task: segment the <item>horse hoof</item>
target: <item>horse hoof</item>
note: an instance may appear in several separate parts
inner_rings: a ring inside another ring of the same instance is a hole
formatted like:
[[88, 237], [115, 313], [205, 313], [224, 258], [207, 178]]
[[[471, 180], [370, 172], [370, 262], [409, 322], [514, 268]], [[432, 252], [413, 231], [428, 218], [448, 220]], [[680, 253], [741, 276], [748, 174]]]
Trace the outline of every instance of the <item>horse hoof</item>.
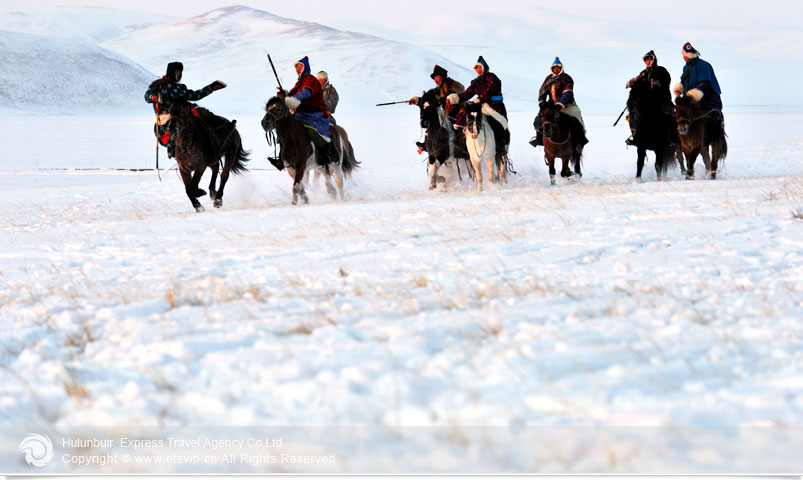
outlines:
[[430, 190], [434, 190], [436, 187], [436, 185], [432, 184], [430, 184], [428, 188]]
[[207, 192], [205, 190], [201, 189], [196, 189], [195, 196], [196, 198], [205, 196]]
[[216, 199], [215, 200], [213, 204], [215, 208], [220, 208], [222, 205], [222, 199], [218, 199], [220, 198]]
[[199, 205], [195, 207], [196, 212], [199, 213], [204, 212], [205, 210], [203, 206]]

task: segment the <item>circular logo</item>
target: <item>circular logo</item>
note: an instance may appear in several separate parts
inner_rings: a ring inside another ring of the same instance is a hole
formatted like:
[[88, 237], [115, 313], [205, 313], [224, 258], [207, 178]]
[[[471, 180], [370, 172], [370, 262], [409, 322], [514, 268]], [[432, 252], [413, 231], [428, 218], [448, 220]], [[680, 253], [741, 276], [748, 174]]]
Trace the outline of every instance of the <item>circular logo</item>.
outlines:
[[33, 434], [29, 434], [21, 443], [19, 447], [19, 453], [24, 454], [25, 460], [29, 465], [37, 467], [42, 467], [48, 464], [52, 459], [54, 455], [53, 443], [47, 435]]

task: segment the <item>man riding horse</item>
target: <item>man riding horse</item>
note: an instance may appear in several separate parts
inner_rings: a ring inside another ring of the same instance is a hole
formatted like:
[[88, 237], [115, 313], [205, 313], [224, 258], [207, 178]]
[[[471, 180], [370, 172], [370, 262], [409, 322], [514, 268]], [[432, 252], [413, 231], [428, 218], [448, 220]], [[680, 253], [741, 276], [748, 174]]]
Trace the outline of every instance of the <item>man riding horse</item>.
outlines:
[[294, 117], [307, 127], [307, 133], [311, 141], [316, 147], [316, 161], [321, 166], [337, 161], [338, 157], [335, 147], [331, 140], [330, 133], [330, 121], [327, 115], [327, 110], [323, 98], [323, 90], [320, 82], [311, 72], [308, 56], [305, 56], [294, 64], [299, 80], [289, 92], [279, 89], [278, 96], [283, 97], [288, 108], [294, 113]]
[[333, 115], [339, 102], [339, 95], [336, 89], [329, 81], [328, 73], [325, 71], [320, 71], [315, 75], [321, 84], [323, 99], [328, 113], [330, 122], [333, 126], [337, 124]]
[[[476, 95], [475, 104], [482, 105], [487, 104], [489, 109], [483, 110], [494, 134], [497, 160], [506, 155], [510, 139], [506, 110], [501, 89], [501, 81], [494, 73], [490, 72], [488, 65], [481, 55], [473, 66], [477, 76], [463, 93], [453, 93], [448, 95], [446, 103], [447, 109], [461, 102], [465, 102]], [[456, 126], [465, 126], [467, 122], [465, 110], [473, 108], [469, 106], [460, 110], [457, 116]]]
[[[670, 91], [670, 86], [671, 78], [669, 72], [663, 67], [658, 65], [656, 55], [652, 49], [642, 57], [646, 67], [639, 75], [629, 80], [626, 85], [627, 89], [633, 88], [636, 91], [645, 92], [652, 105], [658, 105], [661, 111], [669, 115], [675, 116], [675, 111]], [[636, 113], [632, 104], [629, 101], [627, 107], [629, 112], [628, 119], [631, 131], [631, 136], [625, 141], [629, 145], [636, 145]]]
[[[546, 101], [548, 97], [556, 104], [562, 113], [576, 119], [579, 126], [574, 133], [579, 136], [581, 145], [588, 143], [584, 124], [580, 110], [575, 101], [573, 90], [574, 81], [569, 75], [564, 72], [564, 67], [558, 56], [551, 66], [551, 73], [547, 76], [539, 90], [539, 104]], [[543, 135], [540, 116], [536, 115], [533, 125], [536, 131], [536, 139], [530, 142], [532, 146], [543, 146]]]
[[680, 82], [673, 89], [674, 94], [678, 96], [685, 94], [690, 96], [696, 100], [705, 114], [714, 118], [718, 118], [724, 122], [722, 111], [721, 90], [712, 66], [700, 58], [700, 53], [688, 42], [682, 47], [682, 54], [686, 63], [683, 69]]
[[[175, 142], [168, 130], [168, 122], [170, 118], [169, 111], [170, 106], [178, 100], [183, 99], [194, 101], [200, 100], [215, 91], [227, 87], [224, 82], [217, 80], [199, 90], [189, 90], [185, 84], [179, 83], [183, 74], [183, 64], [179, 62], [171, 62], [167, 65], [166, 74], [161, 78], [156, 80], [150, 84], [144, 95], [145, 101], [152, 104], [156, 118], [156, 122], [154, 126], [154, 132], [160, 144], [167, 147], [168, 157], [172, 159], [175, 155]], [[207, 110], [191, 104], [202, 117], [207, 117], [212, 114]]]
[[[441, 107], [446, 108], [446, 99], [448, 95], [461, 93], [465, 91], [464, 85], [448, 76], [448, 71], [442, 67], [436, 64], [430, 76], [437, 86], [438, 98]], [[454, 104], [449, 107], [446, 111], [449, 118], [454, 122], [460, 109], [460, 105]], [[409, 105], [419, 105], [422, 97], [414, 96], [408, 102]], [[424, 142], [416, 142], [416, 144], [422, 151], [426, 151], [426, 141]]]

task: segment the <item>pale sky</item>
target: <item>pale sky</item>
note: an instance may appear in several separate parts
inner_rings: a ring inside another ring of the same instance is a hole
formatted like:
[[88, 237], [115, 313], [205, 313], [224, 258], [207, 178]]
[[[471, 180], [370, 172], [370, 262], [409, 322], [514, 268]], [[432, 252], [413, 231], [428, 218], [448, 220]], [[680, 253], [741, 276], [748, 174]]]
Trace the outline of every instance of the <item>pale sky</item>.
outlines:
[[803, 11], [800, 3], [786, 0], [765, 0], [761, 2], [738, 0], [708, 0], [704, 2], [667, 2], [659, 4], [642, 0], [621, 0], [608, 2], [596, 0], [574, 0], [570, 2], [549, 2], [541, 0], [498, 0], [493, 2], [470, 0], [455, 2], [434, 2], [430, 0], [410, 0], [403, 2], [393, 2], [358, 0], [306, 0], [302, 2], [292, 1], [204, 0], [182, 1], [144, 0], [122, 3], [118, 0], [4, 0], [0, 10], [28, 10], [45, 7], [64, 6], [94, 6], [160, 13], [182, 18], [192, 16], [217, 8], [240, 4], [286, 17], [320, 23], [340, 29], [356, 31], [404, 41], [414, 41], [418, 31], [436, 39], [438, 31], [444, 32], [447, 39], [451, 30], [458, 28], [462, 12], [486, 13], [492, 26], [504, 27], [504, 19], [531, 14], [538, 9], [554, 9], [562, 14], [580, 19], [616, 23], [637, 23], [646, 26], [653, 24], [685, 31], [704, 30], [711, 25], [730, 30], [801, 30]]

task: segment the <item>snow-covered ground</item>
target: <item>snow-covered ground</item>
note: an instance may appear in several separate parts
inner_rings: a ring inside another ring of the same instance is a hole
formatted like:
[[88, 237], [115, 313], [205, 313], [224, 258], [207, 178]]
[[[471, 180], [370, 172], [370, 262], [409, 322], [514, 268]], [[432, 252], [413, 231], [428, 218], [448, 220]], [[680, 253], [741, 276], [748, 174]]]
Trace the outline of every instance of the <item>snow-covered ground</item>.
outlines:
[[[5, 200], [0, 222], [0, 425], [53, 434], [81, 427], [287, 426], [302, 437], [303, 427], [364, 427], [357, 432], [333, 434], [283, 451], [337, 453], [335, 466], [238, 466], [234, 471], [435, 472], [791, 472], [803, 470], [793, 453], [800, 450], [803, 415], [803, 141], [798, 131], [803, 115], [790, 113], [728, 113], [730, 155], [718, 180], [683, 181], [675, 171], [669, 181], [656, 182], [650, 161], [643, 183], [632, 183], [636, 151], [624, 147], [627, 127], [611, 128], [612, 116], [588, 116], [589, 143], [583, 180], [550, 187], [540, 154], [527, 145], [532, 114], [512, 113], [515, 175], [507, 185], [478, 193], [466, 182], [443, 191], [427, 191], [425, 168], [414, 151], [418, 110], [401, 105], [371, 116], [337, 117], [349, 131], [362, 167], [346, 185], [346, 202], [333, 201], [313, 185], [311, 205], [289, 206], [291, 180], [264, 161], [269, 150], [256, 118], [237, 118], [254, 171], [230, 179], [222, 208], [195, 214], [174, 171], [127, 172], [112, 168], [152, 168], [154, 151], [150, 119], [46, 116], [0, 116], [0, 186]], [[32, 472], [15, 452], [20, 439], [5, 431], [0, 462], [9, 472]], [[616, 433], [618, 441], [602, 441], [598, 431], [565, 432], [576, 427], [663, 427]], [[50, 471], [83, 473], [131, 471], [121, 464], [79, 468], [53, 462]], [[194, 465], [181, 465], [160, 471], [230, 471]], [[530, 427], [565, 427], [560, 432]]]

